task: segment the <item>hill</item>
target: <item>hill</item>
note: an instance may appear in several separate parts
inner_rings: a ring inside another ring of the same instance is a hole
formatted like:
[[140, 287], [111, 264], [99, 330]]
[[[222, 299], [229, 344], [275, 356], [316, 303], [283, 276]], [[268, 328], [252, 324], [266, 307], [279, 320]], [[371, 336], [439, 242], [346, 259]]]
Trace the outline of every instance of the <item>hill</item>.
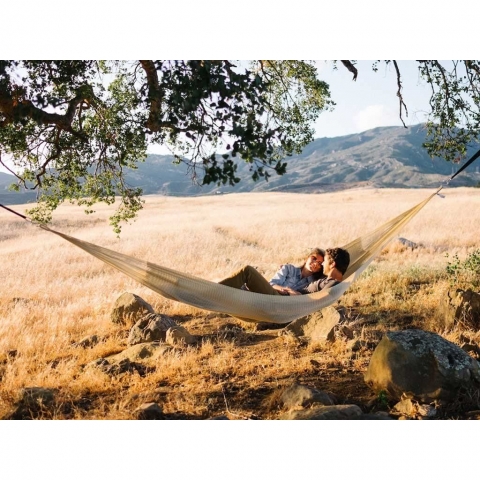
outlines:
[[[407, 129], [400, 127], [380, 127], [357, 134], [331, 138], [318, 138], [306, 147], [302, 154], [291, 157], [288, 162], [287, 174], [283, 176], [272, 176], [268, 182], [261, 180], [257, 182], [253, 181], [247, 164], [239, 164], [238, 171], [242, 180], [236, 187], [211, 185], [203, 187], [192, 182], [190, 173], [184, 165], [174, 165], [172, 156], [164, 155], [149, 155], [145, 162], [139, 164], [137, 170], [130, 170], [126, 175], [128, 183], [133, 186], [141, 187], [146, 194], [178, 195], [183, 196], [211, 194], [216, 192], [283, 191], [310, 193], [316, 193], [362, 186], [381, 188], [389, 187], [404, 188], [438, 187], [459, 167], [440, 158], [431, 159], [422, 147], [425, 137], [425, 130], [421, 124]], [[14, 177], [0, 172], [0, 203], [22, 203], [35, 200], [35, 194], [31, 192], [21, 193], [10, 192], [6, 189]], [[468, 168], [457, 178], [452, 186], [477, 186], [480, 181], [480, 167], [475, 164]]]

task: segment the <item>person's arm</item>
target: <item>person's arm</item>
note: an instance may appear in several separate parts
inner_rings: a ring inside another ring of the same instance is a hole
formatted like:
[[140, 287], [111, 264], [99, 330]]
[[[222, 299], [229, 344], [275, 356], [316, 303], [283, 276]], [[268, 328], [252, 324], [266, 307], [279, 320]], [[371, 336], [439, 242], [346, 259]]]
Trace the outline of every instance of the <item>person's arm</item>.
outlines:
[[281, 267], [276, 273], [270, 280], [269, 282], [272, 287], [278, 290], [280, 290], [280, 288], [275, 287], [279, 287], [283, 288], [290, 273], [290, 271], [289, 264], [286, 264], [281, 266]]
[[278, 291], [279, 291], [280, 294], [285, 295], [289, 295], [288, 290], [287, 292], [287, 287], [284, 287], [280, 285], [275, 284], [271, 284], [272, 288]]
[[332, 286], [336, 285], [339, 281], [333, 278], [325, 278], [312, 282], [308, 285], [302, 289], [300, 291], [301, 294], [306, 294], [318, 292], [318, 291], [323, 290]]
[[284, 295], [296, 295], [300, 294], [300, 293], [285, 285], [287, 282], [287, 278], [293, 274], [292, 269], [294, 266], [290, 264], [286, 264], [281, 266], [281, 267], [272, 278], [269, 282], [271, 286], [281, 294]]
[[[301, 295], [302, 293], [293, 289], [290, 287], [278, 287], [282, 289], [281, 292], [284, 295], [292, 295], [290, 296], [297, 295]], [[274, 286], [273, 288], [275, 288]]]

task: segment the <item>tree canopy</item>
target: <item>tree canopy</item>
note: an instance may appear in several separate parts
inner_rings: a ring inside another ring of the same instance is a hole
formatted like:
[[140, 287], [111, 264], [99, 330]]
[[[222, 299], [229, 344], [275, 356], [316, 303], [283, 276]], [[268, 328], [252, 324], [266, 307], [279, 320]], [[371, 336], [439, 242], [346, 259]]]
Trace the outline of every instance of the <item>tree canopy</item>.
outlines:
[[[17, 188], [24, 187], [38, 190], [39, 204], [28, 212], [37, 221], [49, 221], [53, 210], [63, 201], [70, 200], [85, 206], [88, 213], [98, 201], [112, 203], [120, 196], [120, 205], [110, 220], [118, 233], [121, 221], [133, 218], [142, 205], [140, 189], [128, 187], [124, 179], [124, 172], [146, 158], [148, 144], [167, 145], [178, 163], [185, 163], [193, 180], [201, 184], [217, 183], [234, 185], [241, 180], [237, 175], [237, 162], [248, 162], [254, 180], [286, 173], [287, 157], [300, 152], [313, 138], [313, 124], [321, 112], [334, 107], [328, 85], [319, 78], [314, 62], [304, 61], [180, 61], [147, 60], [129, 61], [0, 61], [0, 163], [7, 167], [13, 163], [12, 171], [18, 178]], [[471, 142], [477, 141], [480, 130], [480, 63], [476, 61], [453, 61], [451, 69], [437, 61], [418, 61], [419, 73], [431, 87], [430, 113], [425, 146], [430, 155], [452, 160], [462, 157]], [[402, 95], [402, 77], [396, 61], [385, 61], [394, 65], [397, 76], [400, 119], [409, 113]], [[354, 61], [343, 60], [341, 64], [353, 73], [353, 80], [359, 75]], [[373, 70], [378, 69], [378, 62], [373, 62]]]

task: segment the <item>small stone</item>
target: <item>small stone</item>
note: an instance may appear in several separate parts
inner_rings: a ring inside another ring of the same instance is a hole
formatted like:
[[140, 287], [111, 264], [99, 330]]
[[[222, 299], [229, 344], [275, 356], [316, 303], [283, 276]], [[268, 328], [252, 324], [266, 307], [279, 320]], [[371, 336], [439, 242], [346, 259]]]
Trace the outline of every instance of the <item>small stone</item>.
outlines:
[[342, 316], [338, 310], [331, 306], [325, 308], [310, 315], [296, 320], [287, 325], [281, 332], [285, 334], [292, 335], [297, 338], [304, 337], [309, 341], [324, 342], [334, 337], [333, 332], [334, 327], [341, 321]]
[[100, 338], [96, 335], [93, 335], [85, 337], [79, 341], [72, 344], [73, 347], [89, 348], [94, 346], [100, 342]]
[[280, 398], [280, 402], [286, 407], [290, 408], [298, 406], [307, 407], [314, 404], [327, 405], [333, 405], [333, 402], [331, 398], [327, 393], [302, 385], [295, 383], [285, 389]]
[[179, 345], [191, 345], [196, 342], [196, 338], [189, 333], [183, 326], [178, 325], [168, 329], [166, 333], [166, 337], [165, 341], [169, 344], [174, 346]]
[[132, 362], [139, 361], [148, 358], [157, 358], [172, 350], [171, 346], [154, 342], [138, 344], [128, 348], [121, 352], [107, 357], [100, 360], [105, 360], [109, 363], [117, 363], [125, 359], [127, 359]]
[[435, 417], [437, 413], [437, 409], [433, 406], [428, 404], [419, 404], [417, 410], [418, 415], [422, 418], [431, 418]]
[[138, 420], [159, 420], [164, 419], [163, 412], [161, 408], [157, 403], [152, 402], [150, 403], [145, 403], [141, 405], [135, 411]]
[[417, 410], [411, 399], [412, 398], [402, 398], [393, 408], [393, 412], [397, 413], [410, 417], [414, 416]]
[[289, 412], [280, 416], [279, 419], [288, 420], [347, 420], [362, 416], [363, 414], [362, 410], [356, 405], [333, 405], [331, 406], [322, 406], [299, 410], [292, 410]]
[[167, 330], [178, 325], [170, 316], [159, 314], [151, 313], [146, 315], [136, 322], [134, 326], [131, 328], [127, 342], [130, 345], [134, 345], [142, 343], [157, 341], [165, 341]]
[[153, 307], [140, 297], [134, 294], [126, 292], [117, 298], [111, 313], [111, 319], [113, 323], [123, 325], [133, 325], [142, 317], [147, 313], [154, 313]]
[[37, 407], [52, 404], [55, 398], [57, 391], [56, 389], [50, 389], [39, 387], [28, 387], [21, 390], [21, 398], [20, 403], [26, 406], [31, 407]]

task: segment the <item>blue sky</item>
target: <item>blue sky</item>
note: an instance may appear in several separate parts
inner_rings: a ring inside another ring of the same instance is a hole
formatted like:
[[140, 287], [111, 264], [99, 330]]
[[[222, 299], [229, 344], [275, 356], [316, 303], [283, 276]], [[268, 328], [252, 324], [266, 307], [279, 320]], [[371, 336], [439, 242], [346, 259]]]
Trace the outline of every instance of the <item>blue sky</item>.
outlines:
[[[338, 63], [338, 69], [333, 71], [332, 62], [318, 61], [319, 77], [330, 85], [332, 99], [337, 104], [333, 112], [325, 112], [321, 114], [315, 125], [316, 132], [315, 137], [333, 137], [356, 133], [380, 126], [402, 126], [399, 116], [399, 101], [396, 95], [398, 89], [396, 74], [393, 65], [380, 64], [378, 72], [373, 72], [372, 67], [373, 61], [361, 61], [357, 62], [358, 76], [356, 81], [352, 80], [352, 75], [342, 64]], [[416, 61], [397, 61], [403, 80], [403, 91], [404, 101], [408, 109], [408, 117], [403, 115], [406, 126], [418, 124], [426, 120], [426, 113], [429, 107], [430, 88], [419, 76]]]

